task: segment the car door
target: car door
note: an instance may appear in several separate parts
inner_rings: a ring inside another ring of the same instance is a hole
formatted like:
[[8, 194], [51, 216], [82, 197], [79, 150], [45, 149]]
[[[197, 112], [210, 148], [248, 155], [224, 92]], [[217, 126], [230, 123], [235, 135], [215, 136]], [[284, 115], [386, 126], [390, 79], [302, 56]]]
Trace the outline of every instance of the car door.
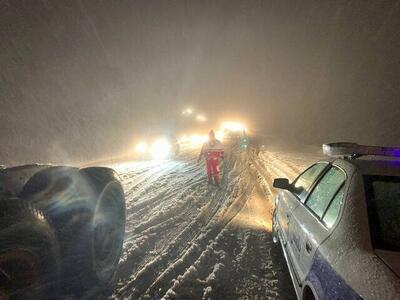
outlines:
[[320, 244], [329, 236], [332, 223], [331, 209], [328, 217], [327, 213], [328, 209], [338, 205], [343, 197], [343, 193], [346, 176], [342, 170], [332, 165], [313, 187], [304, 204], [299, 205], [293, 212], [289, 230], [289, 246], [293, 256], [295, 258], [293, 263], [299, 283], [303, 281], [310, 270], [314, 255]]
[[288, 238], [289, 226], [291, 215], [297, 206], [303, 201], [304, 201], [313, 183], [328, 165], [328, 163], [318, 163], [313, 165], [302, 173], [296, 180], [292, 183], [293, 189], [289, 190], [285, 190], [281, 191], [278, 195], [278, 200], [276, 205], [277, 211], [277, 221], [281, 230], [281, 238], [284, 246], [286, 245]]
[[299, 246], [299, 234], [295, 234], [298, 230], [298, 224], [292, 225], [292, 214], [299, 206], [303, 204], [315, 183], [322, 175], [329, 166], [329, 162], [320, 162], [313, 165], [303, 172], [292, 184], [291, 190], [286, 192], [287, 203], [292, 203], [291, 210], [288, 210], [285, 215], [287, 224], [285, 234], [286, 242], [284, 245], [286, 246], [285, 250], [294, 274], [297, 280], [299, 280], [296, 270], [299, 268], [299, 251], [295, 251]]

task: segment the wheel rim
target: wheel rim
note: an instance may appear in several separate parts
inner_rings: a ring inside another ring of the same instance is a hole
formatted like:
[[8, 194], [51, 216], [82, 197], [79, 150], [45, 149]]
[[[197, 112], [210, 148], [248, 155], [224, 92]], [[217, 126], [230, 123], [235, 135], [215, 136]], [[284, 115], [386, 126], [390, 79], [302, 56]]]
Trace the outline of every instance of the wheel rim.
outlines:
[[1, 299], [9, 299], [12, 297], [24, 297], [28, 296], [33, 299], [41, 299], [43, 295], [40, 290], [41, 286], [40, 282], [38, 269], [33, 256], [28, 252], [24, 250], [11, 250], [0, 254], [0, 293]]
[[93, 221], [93, 238], [92, 245], [93, 263], [94, 269], [98, 277], [102, 280], [109, 280], [113, 273], [114, 267], [118, 262], [122, 248], [124, 229], [124, 222], [123, 207], [121, 207], [121, 201], [115, 201], [116, 197], [124, 197], [121, 194], [121, 190], [115, 185], [112, 184], [107, 186], [100, 197]]

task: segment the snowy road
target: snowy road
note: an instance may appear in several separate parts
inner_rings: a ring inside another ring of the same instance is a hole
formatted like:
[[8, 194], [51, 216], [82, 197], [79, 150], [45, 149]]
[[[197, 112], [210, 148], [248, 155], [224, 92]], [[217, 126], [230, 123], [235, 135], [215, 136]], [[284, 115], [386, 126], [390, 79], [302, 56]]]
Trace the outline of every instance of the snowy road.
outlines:
[[185, 151], [178, 160], [162, 162], [132, 162], [112, 166], [120, 173], [126, 194], [127, 209], [126, 237], [118, 274], [119, 282], [111, 298], [118, 299], [288, 299], [293, 299], [295, 296], [288, 272], [280, 250], [273, 245], [271, 237], [271, 217], [273, 206], [270, 184], [272, 177], [285, 176], [292, 178], [306, 165], [315, 160], [313, 156], [296, 159], [291, 155], [285, 157], [276, 152], [264, 152], [257, 156], [251, 152], [240, 152], [233, 145], [227, 153], [221, 168], [223, 176], [221, 189], [207, 187], [203, 163], [197, 163], [197, 151]]

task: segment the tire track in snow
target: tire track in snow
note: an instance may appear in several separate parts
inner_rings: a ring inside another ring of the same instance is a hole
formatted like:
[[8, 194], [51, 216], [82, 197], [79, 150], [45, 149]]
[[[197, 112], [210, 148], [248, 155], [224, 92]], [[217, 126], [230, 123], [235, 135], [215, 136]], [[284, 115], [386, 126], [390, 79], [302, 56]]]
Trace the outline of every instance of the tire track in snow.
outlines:
[[[278, 152], [266, 151], [257, 156], [249, 151], [248, 156], [235, 152], [226, 157], [222, 167], [223, 179], [221, 190], [207, 190], [204, 166], [196, 163], [197, 153], [186, 151], [181, 159], [162, 163], [146, 162], [133, 163], [120, 166], [120, 174], [126, 191], [127, 209], [127, 228], [123, 254], [119, 270], [120, 282], [112, 298], [125, 299], [152, 298], [150, 299], [171, 298], [177, 295], [186, 300], [190, 294], [202, 298], [227, 296], [222, 283], [229, 281], [223, 272], [231, 271], [241, 275], [240, 267], [248, 260], [247, 256], [252, 254], [260, 255], [268, 249], [259, 244], [262, 249], [254, 249], [257, 238], [266, 239], [265, 234], [256, 233], [233, 225], [232, 220], [245, 204], [256, 181], [266, 188], [268, 194], [274, 194], [270, 186], [274, 177], [293, 177], [306, 162], [307, 158], [296, 158]], [[233, 247], [242, 254], [235, 264], [232, 260], [229, 247]], [[254, 182], [248, 180], [251, 170], [256, 171], [258, 177]], [[276, 286], [271, 282], [272, 291], [265, 294], [273, 298]], [[236, 285], [252, 286], [238, 279]], [[234, 263], [233, 269], [228, 265]]]
[[[213, 238], [208, 238], [204, 249], [194, 262], [180, 269], [180, 274], [171, 280], [170, 287], [164, 295], [159, 286], [155, 286], [153, 292], [149, 295], [151, 299], [270, 299], [293, 299], [294, 294], [289, 275], [282, 254], [275, 249], [270, 232], [270, 225], [265, 224], [270, 221], [272, 212], [272, 201], [265, 198], [260, 187], [255, 184], [252, 184], [252, 196], [246, 195], [246, 200], [244, 204], [244, 208], [219, 231], [217, 236]], [[257, 183], [257, 174], [254, 169], [250, 168], [252, 175], [251, 183]]]
[[[230, 178], [233, 170], [234, 171], [238, 168], [233, 158], [225, 160], [223, 170], [226, 174], [223, 183], [223, 192], [211, 192], [211, 194], [202, 195], [201, 199], [204, 204], [198, 211], [196, 218], [189, 223], [184, 230], [179, 233], [173, 240], [169, 240], [164, 249], [152, 260], [144, 265], [140, 270], [136, 272], [136, 275], [132, 276], [130, 281], [117, 291], [115, 297], [122, 297], [131, 296], [134, 298], [138, 297], [146, 291], [148, 287], [152, 285], [153, 281], [157, 281], [157, 274], [160, 273], [169, 266], [184, 253], [188, 248], [188, 243], [202, 234], [202, 230], [212, 219], [219, 209], [221, 205], [228, 197], [226, 196], [233, 192], [232, 186], [237, 182]], [[164, 222], [172, 223], [168, 219]], [[241, 172], [237, 172], [236, 177]], [[236, 212], [240, 209], [236, 207]], [[226, 184], [227, 181], [232, 184]], [[200, 184], [195, 182], [197, 186]], [[226, 211], [227, 215], [230, 214]]]
[[[198, 175], [201, 168], [200, 166], [189, 166], [188, 170], [197, 170], [195, 174], [185, 171], [186, 176], [177, 179], [173, 172], [166, 175], [169, 185], [162, 185], [152, 193], [151, 198], [141, 202], [143, 207], [138, 216], [135, 214], [129, 213], [127, 223], [127, 237], [125, 241], [125, 249], [122, 262], [120, 268], [120, 278], [126, 278], [128, 274], [134, 272], [135, 267], [140, 268], [140, 265], [148, 263], [146, 259], [141, 263], [142, 258], [152, 256], [144, 252], [151, 252], [150, 249], [155, 248], [157, 244], [162, 244], [161, 234], [171, 236], [168, 231], [176, 229], [176, 223], [186, 223], [184, 219], [184, 214], [188, 215], [189, 213], [187, 208], [190, 203], [195, 204], [190, 194], [199, 191], [199, 187], [203, 186], [202, 182], [202, 178], [194, 180], [191, 176]], [[167, 206], [171, 209], [162, 215], [157, 215], [161, 209], [165, 209]], [[179, 201], [182, 210], [179, 214], [176, 208]], [[153, 180], [159, 180], [159, 177], [153, 177]], [[173, 210], [177, 215], [172, 216]], [[183, 202], [185, 199], [187, 203]], [[136, 232], [143, 230], [143, 232]]]
[[243, 178], [249, 178], [243, 172], [243, 161], [239, 168], [236, 163], [231, 173], [236, 172], [233, 180], [229, 180], [232, 184], [233, 190], [223, 195], [219, 195], [221, 199], [217, 200], [223, 204], [218, 207], [210, 221], [201, 232], [190, 244], [178, 258], [165, 269], [149, 288], [145, 293], [151, 298], [158, 298], [162, 296], [170, 286], [171, 280], [188, 269], [198, 256], [201, 256], [209, 241], [214, 239], [219, 233], [241, 209], [248, 195], [248, 187], [244, 186], [249, 183], [242, 184]]

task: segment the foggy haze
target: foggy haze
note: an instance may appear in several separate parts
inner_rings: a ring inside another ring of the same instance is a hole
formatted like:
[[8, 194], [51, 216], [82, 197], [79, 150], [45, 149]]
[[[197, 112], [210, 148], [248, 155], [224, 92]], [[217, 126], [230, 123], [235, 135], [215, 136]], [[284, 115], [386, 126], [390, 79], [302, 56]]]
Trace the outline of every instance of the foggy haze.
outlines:
[[210, 128], [226, 117], [238, 117], [246, 121], [252, 129], [288, 143], [315, 144], [343, 140], [369, 144], [394, 145], [400, 144], [400, 13], [400, 1], [87, 1], [81, 0], [59, 1], [21, 1], [1, 0], [0, 5], [0, 164], [13, 164], [33, 161], [70, 162], [88, 161], [122, 154], [128, 151], [137, 136], [149, 131], [179, 132], [184, 129], [179, 112], [188, 105], [196, 107], [210, 118]]

